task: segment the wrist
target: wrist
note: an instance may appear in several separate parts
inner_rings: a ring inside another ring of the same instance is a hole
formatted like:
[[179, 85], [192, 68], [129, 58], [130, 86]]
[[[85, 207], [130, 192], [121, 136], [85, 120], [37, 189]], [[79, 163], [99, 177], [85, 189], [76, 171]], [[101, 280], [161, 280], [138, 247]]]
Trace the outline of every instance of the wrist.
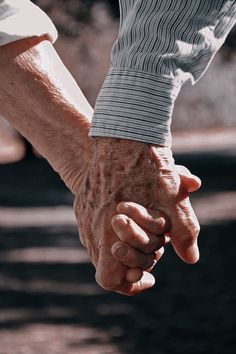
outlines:
[[133, 164], [137, 163], [140, 156], [144, 154], [147, 144], [133, 140], [123, 139], [119, 138], [105, 137], [93, 137], [94, 145], [94, 150], [93, 148], [94, 153], [93, 155], [98, 158], [105, 159], [113, 164], [114, 168], [120, 169], [119, 168], [120, 165], [128, 166], [132, 162]]
[[172, 154], [171, 148], [160, 145], [155, 145], [137, 141], [135, 140], [107, 137], [95, 137], [94, 140], [96, 146], [95, 149], [97, 152], [102, 151], [107, 154], [112, 156], [117, 160], [122, 159], [123, 162], [130, 161], [131, 156], [138, 158], [139, 154], [146, 155], [146, 158], [150, 158], [148, 163], [155, 163], [157, 168], [169, 168], [173, 169], [174, 165], [174, 160]]

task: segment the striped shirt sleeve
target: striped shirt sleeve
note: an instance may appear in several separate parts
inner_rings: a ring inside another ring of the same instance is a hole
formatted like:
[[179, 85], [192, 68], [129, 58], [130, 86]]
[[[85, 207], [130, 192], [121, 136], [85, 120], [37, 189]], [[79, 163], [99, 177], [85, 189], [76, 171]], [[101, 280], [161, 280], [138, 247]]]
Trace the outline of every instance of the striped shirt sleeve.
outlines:
[[29, 37], [36, 36], [41, 36], [47, 34], [53, 43], [57, 38], [57, 32], [55, 27], [52, 22], [46, 14], [38, 7], [28, 0], [0, 0], [0, 45], [4, 45], [17, 40]]
[[96, 102], [90, 136], [112, 137], [135, 140], [148, 143], [170, 146], [171, 142], [170, 126], [174, 103], [183, 83], [190, 79], [193, 85], [201, 77], [236, 21], [236, 1], [226, 0], [120, 0], [120, 26], [118, 38], [113, 46], [111, 58], [111, 66]]

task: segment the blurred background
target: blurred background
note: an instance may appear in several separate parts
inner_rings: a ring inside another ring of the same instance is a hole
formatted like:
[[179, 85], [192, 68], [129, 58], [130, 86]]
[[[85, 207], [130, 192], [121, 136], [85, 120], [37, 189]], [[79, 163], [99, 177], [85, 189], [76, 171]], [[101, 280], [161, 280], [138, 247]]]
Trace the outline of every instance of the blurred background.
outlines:
[[[76, 353], [87, 354], [199, 354], [218, 353], [231, 354], [235, 352], [235, 282], [234, 265], [235, 261], [236, 205], [236, 30], [234, 29], [204, 76], [197, 85], [191, 88], [187, 84], [182, 90], [175, 107], [172, 128], [174, 138], [173, 142], [176, 162], [185, 165], [202, 178], [204, 186], [192, 198], [194, 207], [202, 226], [200, 240], [201, 260], [196, 266], [189, 266], [182, 263], [169, 247], [155, 271], [159, 282], [153, 289], [135, 298], [129, 298], [105, 292], [95, 284], [94, 271], [78, 239], [77, 230], [72, 208], [72, 197], [44, 159], [35, 157], [32, 149], [4, 119], [0, 117], [0, 354], [72, 354]], [[35, 3], [45, 10], [55, 23], [60, 35], [55, 47], [79, 84], [90, 103], [94, 104], [110, 63], [110, 51], [117, 34], [119, 23], [118, 1], [106, 0], [36, 0]]]

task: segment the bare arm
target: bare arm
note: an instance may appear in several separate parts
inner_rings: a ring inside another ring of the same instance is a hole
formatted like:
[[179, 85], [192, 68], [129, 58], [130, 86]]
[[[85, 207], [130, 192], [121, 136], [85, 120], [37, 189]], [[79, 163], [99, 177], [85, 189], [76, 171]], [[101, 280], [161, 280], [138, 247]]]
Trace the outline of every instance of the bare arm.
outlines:
[[49, 162], [54, 169], [58, 172], [66, 184], [72, 191], [78, 177], [78, 171], [83, 171], [91, 141], [88, 135], [90, 121], [93, 111], [76, 83], [60, 59], [50, 42], [45, 37], [35, 37], [22, 40], [0, 47], [0, 111], [38, 150]]

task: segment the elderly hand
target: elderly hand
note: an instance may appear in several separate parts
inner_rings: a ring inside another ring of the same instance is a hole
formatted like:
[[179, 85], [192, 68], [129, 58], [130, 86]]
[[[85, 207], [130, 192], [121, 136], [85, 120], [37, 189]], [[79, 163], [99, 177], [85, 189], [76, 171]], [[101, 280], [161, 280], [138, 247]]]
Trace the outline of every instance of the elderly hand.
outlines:
[[[74, 205], [78, 222], [81, 241], [86, 247], [96, 270], [96, 280], [104, 289], [112, 290], [128, 295], [132, 295], [153, 285], [153, 280], [148, 273], [143, 272], [143, 278], [139, 282], [132, 284], [127, 281], [127, 269], [132, 266], [145, 270], [151, 267], [154, 260], [153, 256], [143, 257], [139, 254], [140, 263], [127, 263], [116, 254], [118, 237], [124, 242], [129, 242], [128, 238], [132, 236], [132, 224], [125, 216], [115, 216], [117, 212], [116, 208], [118, 203], [118, 213], [125, 215], [137, 222], [139, 220], [137, 212], [129, 201], [142, 205], [150, 209], [159, 210], [163, 212], [158, 219], [153, 218], [151, 229], [152, 234], [145, 239], [151, 239], [141, 251], [139, 247], [135, 249], [144, 254], [152, 252], [161, 247], [165, 244], [165, 238], [155, 238], [156, 249], [153, 244], [155, 235], [164, 235], [167, 231], [176, 252], [185, 262], [194, 263], [198, 260], [199, 256], [197, 244], [197, 238], [199, 231], [199, 225], [190, 204], [188, 196], [189, 192], [196, 190], [200, 185], [199, 179], [191, 174], [184, 168], [175, 166], [169, 149], [161, 147], [155, 147], [138, 142], [111, 138], [96, 138], [93, 142], [88, 160], [87, 168], [79, 183], [74, 185], [75, 201]], [[163, 221], [163, 215], [167, 215], [170, 220], [170, 229], [168, 233], [167, 223]], [[113, 218], [112, 226], [109, 221]], [[135, 248], [135, 243], [130, 245]]]
[[[194, 177], [185, 176], [181, 178], [171, 156], [170, 150], [132, 141], [109, 138], [89, 139], [88, 134], [92, 109], [79, 88], [45, 36], [20, 40], [0, 48], [0, 111], [35, 147], [48, 161], [75, 195], [75, 208], [82, 242], [87, 248], [92, 261], [96, 268], [96, 277], [99, 284], [105, 288], [132, 295], [153, 285], [153, 280], [147, 272], [140, 275], [140, 269], [145, 271], [156, 256], [144, 257], [145, 251], [131, 245], [132, 253], [136, 259], [132, 259], [131, 254], [121, 260], [117, 259], [117, 241], [124, 236], [118, 229], [122, 228], [123, 216], [111, 225], [111, 220], [117, 213], [116, 207], [119, 202], [131, 201], [155, 210], [160, 210], [169, 217], [171, 225], [170, 231], [167, 224], [162, 221], [155, 222], [151, 232], [155, 235], [168, 233], [176, 251], [185, 261], [192, 263], [198, 260], [198, 253], [196, 242], [199, 227], [188, 200], [188, 193], [196, 188], [199, 184]], [[118, 213], [125, 214], [134, 221], [132, 205], [119, 204]], [[162, 246], [163, 236], [157, 243], [155, 251]]]

